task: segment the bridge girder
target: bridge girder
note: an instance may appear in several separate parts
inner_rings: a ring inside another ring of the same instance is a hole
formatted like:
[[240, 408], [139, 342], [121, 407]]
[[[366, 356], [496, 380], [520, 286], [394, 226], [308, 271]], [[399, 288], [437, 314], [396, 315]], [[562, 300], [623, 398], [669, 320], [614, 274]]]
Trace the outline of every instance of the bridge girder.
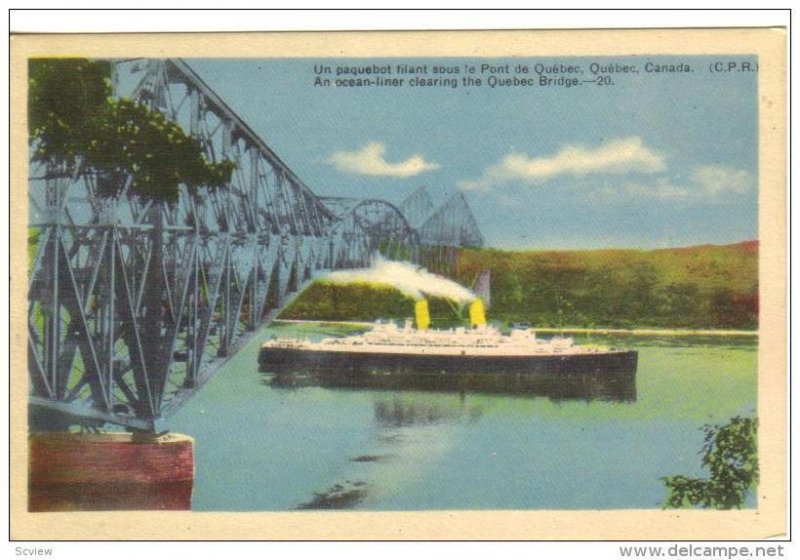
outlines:
[[367, 265], [376, 249], [415, 245], [417, 239], [397, 209], [379, 201], [363, 201], [344, 216], [334, 214], [222, 100], [181, 60], [117, 61], [112, 78], [117, 96], [132, 98], [166, 114], [201, 142], [210, 161], [231, 160], [237, 165], [229, 184], [217, 190], [201, 189], [194, 196], [183, 186], [175, 204], [145, 202], [127, 191], [131, 178], [122, 179], [121, 195], [111, 200], [97, 196], [97, 178], [82, 170], [68, 176], [57, 167], [31, 164], [30, 179], [32, 263], [29, 276], [28, 353], [33, 428], [57, 429], [76, 419], [87, 425], [109, 422], [136, 429], [153, 430], [161, 420], [201, 387], [225, 360], [317, 274], [328, 269]]
[[[415, 229], [410, 226], [404, 215], [395, 205], [380, 199], [336, 199], [338, 221], [334, 225], [331, 232], [331, 250], [335, 268], [357, 268], [366, 266], [371, 262], [374, 255], [379, 252], [390, 258], [401, 260], [416, 261], [419, 238]], [[332, 198], [322, 199], [331, 204]]]

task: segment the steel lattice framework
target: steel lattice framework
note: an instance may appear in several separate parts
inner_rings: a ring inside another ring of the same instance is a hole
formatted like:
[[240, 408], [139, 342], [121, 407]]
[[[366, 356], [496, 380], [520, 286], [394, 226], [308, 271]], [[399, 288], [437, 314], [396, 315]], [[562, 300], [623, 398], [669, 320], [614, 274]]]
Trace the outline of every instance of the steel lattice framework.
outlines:
[[453, 193], [437, 208], [433, 203], [426, 187], [422, 186], [400, 203], [399, 208], [408, 221], [416, 231], [419, 244], [416, 249], [416, 259], [429, 269], [444, 275], [452, 276], [457, 273], [460, 249], [465, 247], [479, 248], [484, 246], [484, 239], [476, 220], [463, 194], [459, 192]]
[[115, 94], [134, 99], [168, 115], [201, 142], [210, 161], [232, 160], [237, 166], [229, 186], [192, 195], [183, 187], [177, 204], [145, 203], [126, 191], [131, 179], [127, 178], [120, 196], [113, 200], [96, 196], [98, 178], [80, 170], [69, 176], [55, 167], [31, 164], [29, 188], [31, 205], [28, 334], [28, 357], [31, 393], [31, 424], [34, 429], [61, 429], [70, 423], [99, 424], [108, 422], [140, 430], [154, 431], [161, 420], [201, 387], [236, 349], [322, 270], [367, 266], [376, 249], [414, 259], [418, 237], [397, 208], [383, 201], [369, 200], [328, 206], [310, 190], [252, 130], [181, 60], [125, 60], [114, 63]]
[[369, 256], [379, 252], [390, 258], [413, 261], [418, 260], [418, 234], [410, 225], [401, 211], [394, 205], [385, 201], [376, 199], [356, 199], [327, 197], [322, 199], [335, 213], [338, 219], [331, 231], [332, 242], [334, 249], [334, 260], [344, 268], [356, 268], [361, 266]]

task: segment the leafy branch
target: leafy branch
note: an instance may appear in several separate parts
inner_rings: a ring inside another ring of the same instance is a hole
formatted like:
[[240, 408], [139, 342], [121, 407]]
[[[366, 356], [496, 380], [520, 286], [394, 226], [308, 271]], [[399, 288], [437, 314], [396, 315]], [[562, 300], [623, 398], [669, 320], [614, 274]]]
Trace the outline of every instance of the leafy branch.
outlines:
[[67, 174], [79, 170], [97, 175], [98, 195], [108, 197], [120, 196], [129, 176], [131, 193], [148, 200], [174, 202], [179, 197], [179, 184], [185, 184], [193, 194], [201, 187], [217, 188], [229, 182], [236, 165], [230, 161], [212, 162], [208, 160], [199, 141], [189, 135], [177, 124], [161, 113], [131, 100], [111, 97], [110, 62], [82, 59], [30, 59], [29, 64], [29, 134], [34, 160], [59, 166]]
[[710, 478], [705, 479], [691, 478], [681, 475], [669, 476], [662, 479], [667, 487], [668, 495], [665, 506], [669, 508], [700, 507], [720, 509], [741, 508], [746, 496], [758, 483], [759, 472], [757, 456], [757, 420], [736, 416], [726, 425], [706, 425], [702, 429], [705, 434], [702, 451], [703, 455], [702, 464], [710, 473]]

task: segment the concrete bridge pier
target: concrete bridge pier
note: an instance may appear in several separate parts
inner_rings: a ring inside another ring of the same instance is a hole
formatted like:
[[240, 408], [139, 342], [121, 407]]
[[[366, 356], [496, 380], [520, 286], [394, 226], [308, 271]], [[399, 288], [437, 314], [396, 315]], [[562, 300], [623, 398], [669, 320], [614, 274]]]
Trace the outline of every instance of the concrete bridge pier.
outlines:
[[34, 432], [29, 435], [29, 512], [128, 510], [189, 510], [191, 506], [194, 477], [194, 439], [185, 435], [170, 433], [159, 435], [152, 433], [98, 433]]

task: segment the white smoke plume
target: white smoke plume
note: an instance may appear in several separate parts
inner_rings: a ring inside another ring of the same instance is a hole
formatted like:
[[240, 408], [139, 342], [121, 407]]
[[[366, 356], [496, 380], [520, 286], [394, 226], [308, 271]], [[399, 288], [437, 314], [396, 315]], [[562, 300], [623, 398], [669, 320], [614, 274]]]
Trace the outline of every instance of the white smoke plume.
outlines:
[[476, 299], [476, 295], [470, 290], [453, 281], [430, 272], [423, 268], [407, 262], [389, 261], [378, 255], [370, 268], [338, 271], [334, 271], [323, 277], [323, 281], [339, 284], [357, 283], [387, 285], [395, 288], [405, 295], [416, 300], [426, 297], [439, 297], [448, 299], [463, 305]]

